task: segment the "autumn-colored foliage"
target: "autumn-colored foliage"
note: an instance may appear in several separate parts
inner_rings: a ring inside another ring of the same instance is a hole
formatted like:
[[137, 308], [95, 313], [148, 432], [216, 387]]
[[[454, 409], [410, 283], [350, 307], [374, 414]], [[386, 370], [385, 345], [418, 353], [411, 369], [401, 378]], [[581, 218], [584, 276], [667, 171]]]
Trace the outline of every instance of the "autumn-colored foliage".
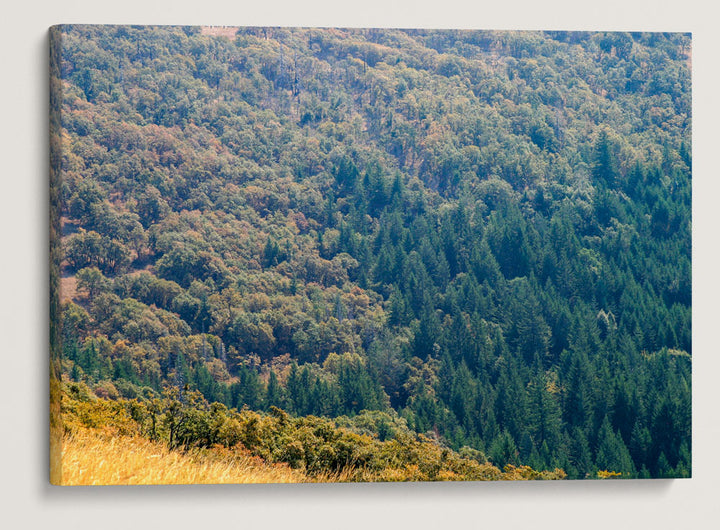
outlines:
[[271, 465], [283, 462], [309, 479], [336, 474], [350, 480], [428, 480], [559, 477], [598, 478], [604, 469], [628, 477], [690, 476], [692, 379], [691, 212], [692, 181], [690, 36], [682, 33], [533, 32], [282, 28], [216, 28], [68, 25], [52, 29], [52, 284], [68, 288], [52, 297], [53, 374], [90, 391], [82, 400], [69, 385], [63, 419], [67, 429], [104, 428], [129, 439], [147, 438], [174, 451], [240, 447]]

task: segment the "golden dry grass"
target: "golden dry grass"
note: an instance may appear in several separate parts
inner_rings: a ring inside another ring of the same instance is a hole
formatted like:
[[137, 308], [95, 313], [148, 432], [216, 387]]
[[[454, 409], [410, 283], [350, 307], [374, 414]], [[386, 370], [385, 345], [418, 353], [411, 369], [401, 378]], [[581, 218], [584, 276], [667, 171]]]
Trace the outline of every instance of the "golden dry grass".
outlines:
[[284, 465], [269, 465], [260, 459], [234, 451], [218, 448], [210, 450], [173, 451], [161, 444], [152, 442], [142, 437], [120, 436], [89, 429], [80, 429], [72, 434], [66, 435], [63, 441], [62, 485], [136, 485], [159, 484], [226, 484], [249, 483], [293, 483], [310, 481], [305, 475]]
[[60, 302], [64, 303], [72, 301], [77, 295], [77, 280], [75, 276], [68, 276], [60, 278], [60, 285], [59, 289], [60, 295]]
[[234, 37], [237, 33], [238, 29], [237, 27], [223, 26], [201, 26], [201, 34], [204, 35], [217, 36]]

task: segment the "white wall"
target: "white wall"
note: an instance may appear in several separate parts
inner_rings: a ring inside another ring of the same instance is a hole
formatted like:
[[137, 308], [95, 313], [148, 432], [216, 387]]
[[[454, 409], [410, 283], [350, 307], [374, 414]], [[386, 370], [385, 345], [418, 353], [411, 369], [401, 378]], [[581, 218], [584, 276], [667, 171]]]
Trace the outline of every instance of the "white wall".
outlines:
[[[720, 351], [710, 337], [716, 330], [717, 266], [717, 172], [713, 159], [718, 158], [716, 123], [720, 123], [717, 100], [717, 11], [701, 0], [674, 1], [598, 0], [587, 6], [577, 0], [481, 2], [476, 0], [356, 0], [350, 9], [338, 1], [313, 1], [123, 0], [104, 2], [96, 0], [18, 0], [3, 4], [1, 20], [0, 133], [0, 228], [2, 232], [0, 314], [2, 382], [0, 386], [0, 520], [5, 528], [152, 528], [209, 528], [220, 525], [241, 528], [384, 528], [519, 527], [529, 523], [534, 528], [716, 528], [720, 519], [718, 381]], [[47, 467], [47, 132], [47, 27], [67, 22], [325, 26], [454, 27], [493, 29], [552, 29], [693, 31], [694, 151], [694, 409], [693, 479], [676, 481], [459, 484], [91, 488], [66, 489], [49, 487]]]

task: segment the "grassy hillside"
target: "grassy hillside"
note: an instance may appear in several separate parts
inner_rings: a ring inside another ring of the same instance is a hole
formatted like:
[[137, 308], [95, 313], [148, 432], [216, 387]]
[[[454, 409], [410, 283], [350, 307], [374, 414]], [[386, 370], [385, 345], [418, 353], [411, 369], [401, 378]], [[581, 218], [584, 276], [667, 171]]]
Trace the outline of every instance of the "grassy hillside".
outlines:
[[166, 445], [137, 436], [121, 436], [98, 430], [83, 429], [67, 435], [63, 441], [62, 485], [210, 484], [269, 483], [308, 482], [307, 476], [286, 466], [265, 464], [261, 459], [243, 454], [239, 451], [223, 451], [219, 449], [182, 451], [168, 449]]
[[[96, 398], [85, 385], [69, 384], [62, 398], [65, 429], [62, 446], [62, 485], [249, 483], [449, 480], [508, 480], [563, 479], [566, 474], [560, 470], [540, 473], [528, 467], [508, 466], [503, 472], [491, 465], [477, 452], [462, 456], [428, 439], [419, 438], [397, 425], [384, 432], [384, 442], [371, 431], [372, 419], [388, 419], [367, 417], [364, 421], [340, 420], [353, 429], [319, 418], [293, 419], [277, 408], [270, 416], [211, 407], [196, 396], [191, 406], [171, 399], [164, 403], [123, 400], [113, 401]], [[175, 438], [168, 431], [176, 427]]]

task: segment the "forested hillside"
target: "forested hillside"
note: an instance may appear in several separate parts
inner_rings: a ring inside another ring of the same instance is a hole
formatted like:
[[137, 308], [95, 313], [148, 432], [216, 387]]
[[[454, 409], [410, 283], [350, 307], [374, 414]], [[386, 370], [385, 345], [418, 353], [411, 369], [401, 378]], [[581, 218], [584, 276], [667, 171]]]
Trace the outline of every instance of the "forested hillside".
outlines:
[[364, 427], [379, 443], [392, 439], [400, 426], [460, 453], [470, 451], [497, 466], [528, 465], [537, 470], [563, 469], [569, 478], [596, 477], [599, 470], [621, 473], [623, 477], [687, 477], [691, 472], [691, 138], [690, 36], [681, 34], [242, 28], [219, 36], [197, 27], [62, 26], [52, 36], [62, 55], [52, 83], [61, 102], [62, 370], [65, 380], [86, 383], [100, 398], [151, 401], [173, 389], [241, 410], [287, 412], [292, 417], [371, 418]]

